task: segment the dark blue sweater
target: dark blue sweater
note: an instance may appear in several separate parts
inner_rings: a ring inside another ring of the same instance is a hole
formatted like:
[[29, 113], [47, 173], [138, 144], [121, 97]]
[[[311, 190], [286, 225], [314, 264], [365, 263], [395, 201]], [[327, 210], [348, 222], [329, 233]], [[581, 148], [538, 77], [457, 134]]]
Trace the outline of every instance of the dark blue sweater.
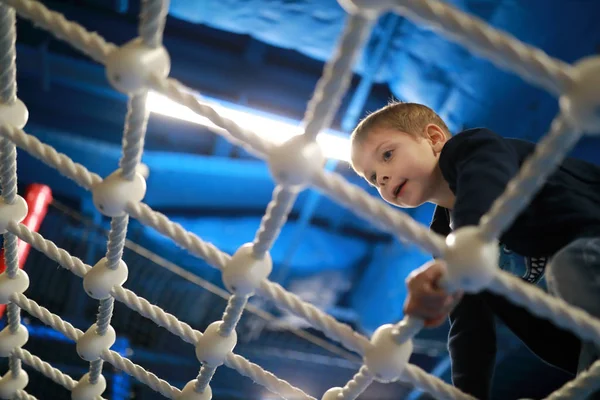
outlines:
[[[480, 399], [489, 399], [495, 362], [496, 346], [494, 315], [498, 316], [532, 351], [548, 363], [569, 372], [575, 373], [580, 341], [570, 334], [491, 293], [484, 291], [477, 294], [465, 296], [450, 315], [449, 349], [452, 362], [452, 376], [455, 386]], [[600, 236], [600, 167], [577, 159], [566, 158], [500, 239], [503, 246], [525, 257], [546, 259], [577, 238], [589, 236]], [[526, 141], [504, 138], [486, 129], [471, 129], [455, 135], [447, 143], [441, 153], [439, 162], [442, 173], [456, 197], [454, 210], [436, 207], [431, 226], [432, 230], [443, 235], [464, 226], [477, 224], [481, 216], [489, 210], [492, 203], [504, 191], [509, 180], [517, 174], [523, 162], [535, 149], [535, 144]], [[564, 353], [556, 352], [558, 342]]]

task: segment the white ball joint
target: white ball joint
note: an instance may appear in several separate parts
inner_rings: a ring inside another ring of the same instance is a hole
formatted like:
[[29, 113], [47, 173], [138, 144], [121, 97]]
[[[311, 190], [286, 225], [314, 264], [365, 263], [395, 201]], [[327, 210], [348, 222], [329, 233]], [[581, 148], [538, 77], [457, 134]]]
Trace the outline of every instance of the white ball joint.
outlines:
[[364, 362], [370, 372], [374, 375], [376, 380], [385, 383], [393, 382], [401, 376], [406, 366], [413, 351], [412, 339], [400, 344], [397, 343], [393, 335], [394, 327], [391, 323], [379, 327], [374, 333], [364, 355]]
[[573, 85], [561, 96], [559, 102], [562, 113], [577, 127], [590, 134], [600, 135], [600, 56], [595, 56], [582, 59], [572, 67], [572, 75], [574, 79]]
[[443, 258], [447, 265], [447, 274], [443, 279], [443, 285], [445, 289], [451, 292], [462, 290], [471, 293], [476, 293], [487, 287], [494, 277], [498, 267], [499, 247], [497, 241], [485, 242], [480, 233], [480, 228], [476, 226], [466, 226], [458, 229], [446, 237], [446, 248], [443, 255]]
[[220, 327], [223, 323], [223, 321], [215, 321], [209, 325], [200, 339], [196, 342], [196, 356], [200, 362], [210, 367], [220, 367], [229, 353], [233, 350], [237, 343], [237, 334], [234, 329], [228, 337], [222, 336], [219, 332]]
[[30, 282], [27, 274], [23, 269], [19, 269], [15, 278], [11, 279], [5, 271], [0, 276], [0, 304], [7, 304], [11, 301], [10, 296], [16, 293], [22, 293], [28, 288]]
[[370, 18], [376, 18], [381, 14], [391, 9], [394, 5], [394, 0], [338, 0], [338, 2], [343, 9], [350, 14], [362, 14]]
[[145, 45], [141, 38], [135, 38], [111, 53], [106, 60], [106, 73], [109, 81], [115, 89], [126, 94], [138, 94], [146, 90], [148, 85], [148, 80], [153, 73], [161, 78], [167, 78], [170, 71], [170, 57], [166, 49], [162, 45], [156, 48], [152, 48]]
[[7, 372], [0, 380], [0, 399], [12, 399], [16, 397], [16, 392], [20, 390], [24, 390], [28, 383], [28, 375], [24, 369], [21, 369], [17, 377], [13, 376], [12, 372]]
[[94, 384], [90, 383], [89, 378], [89, 373], [86, 373], [77, 383], [75, 387], [72, 389], [71, 396], [71, 400], [94, 400], [103, 394], [106, 389], [106, 380], [102, 374], [99, 376], [98, 381]]
[[24, 220], [28, 213], [28, 207], [27, 203], [23, 197], [17, 195], [15, 200], [13, 204], [6, 203], [5, 198], [0, 197], [0, 233], [3, 234], [7, 232], [7, 227], [9, 223], [14, 222], [18, 224]]
[[196, 381], [195, 379], [190, 381], [185, 385], [183, 389], [177, 397], [176, 400], [212, 400], [212, 391], [210, 387], [211, 386], [207, 386], [202, 393], [195, 392], [195, 387]]
[[79, 339], [77, 342], [76, 347], [77, 352], [82, 359], [89, 362], [100, 359], [101, 354], [106, 350], [109, 350], [116, 340], [116, 334], [114, 328], [111, 326], [108, 327], [107, 332], [103, 335], [99, 335], [97, 332], [97, 325], [93, 324]]
[[244, 296], [248, 295], [252, 295], [261, 282], [268, 277], [272, 270], [272, 260], [270, 254], [266, 253], [262, 259], [257, 259], [253, 253], [253, 245], [250, 243], [246, 243], [237, 250], [224, 268], [222, 274], [222, 279], [226, 288], [233, 293]]
[[13, 126], [19, 129], [23, 129], [27, 123], [29, 115], [28, 110], [24, 103], [19, 99], [15, 103], [8, 105], [9, 104], [0, 103], [0, 125], [5, 124]]
[[138, 171], [134, 176], [133, 180], [129, 181], [122, 176], [122, 170], [118, 169], [108, 176], [101, 182], [96, 185], [92, 188], [93, 201], [100, 213], [109, 217], [125, 216], [125, 208], [129, 202], [139, 203], [144, 197], [146, 193], [146, 182], [144, 177]]
[[341, 394], [343, 393], [343, 389], [340, 387], [333, 387], [325, 392], [321, 398], [321, 400], [340, 400], [341, 398]]
[[272, 176], [278, 183], [290, 189], [299, 190], [309, 184], [313, 176], [318, 170], [324, 167], [325, 159], [319, 146], [316, 142], [312, 141], [306, 142], [306, 138], [298, 134], [280, 145], [274, 147], [269, 155], [268, 162]]
[[17, 348], [21, 348], [28, 340], [28, 331], [26, 327], [22, 325], [20, 325], [15, 333], [10, 332], [10, 327], [6, 326], [0, 333], [0, 357], [7, 357]]
[[101, 300], [108, 299], [111, 295], [110, 293], [113, 287], [122, 285], [128, 279], [128, 268], [126, 264], [122, 259], [115, 270], [108, 268], [108, 260], [105, 256], [90, 270], [86, 274], [83, 279], [83, 283], [84, 289], [89, 296], [97, 300]]

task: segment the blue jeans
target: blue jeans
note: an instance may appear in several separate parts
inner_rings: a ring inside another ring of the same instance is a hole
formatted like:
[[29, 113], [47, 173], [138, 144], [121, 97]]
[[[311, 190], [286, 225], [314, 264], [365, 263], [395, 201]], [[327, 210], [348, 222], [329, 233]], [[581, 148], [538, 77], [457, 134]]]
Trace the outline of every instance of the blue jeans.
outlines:
[[[547, 267], [546, 280], [549, 292], [571, 304], [584, 310], [593, 316], [600, 318], [600, 237], [595, 238], [584, 238], [576, 240], [555, 254]], [[591, 343], [582, 343], [579, 359], [578, 371], [580, 372], [588, 368], [592, 363], [600, 358], [600, 350]]]

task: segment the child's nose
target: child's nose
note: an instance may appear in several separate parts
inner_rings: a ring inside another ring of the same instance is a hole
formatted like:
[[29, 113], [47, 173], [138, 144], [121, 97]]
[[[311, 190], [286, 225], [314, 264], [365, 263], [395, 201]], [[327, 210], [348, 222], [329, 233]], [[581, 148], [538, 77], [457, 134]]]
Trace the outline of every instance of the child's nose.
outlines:
[[389, 177], [387, 176], [381, 176], [379, 184], [381, 187], [381, 185], [385, 185], [389, 180]]

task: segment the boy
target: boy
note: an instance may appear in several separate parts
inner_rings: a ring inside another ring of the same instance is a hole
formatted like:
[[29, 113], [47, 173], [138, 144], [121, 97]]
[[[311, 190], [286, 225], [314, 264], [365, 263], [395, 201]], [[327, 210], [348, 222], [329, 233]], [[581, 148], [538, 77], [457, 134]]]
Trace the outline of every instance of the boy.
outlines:
[[[452, 136], [446, 125], [434, 111], [422, 105], [410, 103], [392, 103], [362, 120], [352, 134], [352, 168], [377, 189], [384, 200], [398, 207], [411, 208], [429, 202], [437, 205], [431, 225], [432, 230], [443, 235], [464, 226], [477, 224], [496, 198], [504, 191], [509, 180], [517, 174], [525, 158], [533, 152], [535, 144], [524, 141], [504, 138], [486, 129], [471, 129]], [[521, 277], [534, 285], [544, 274], [552, 293], [600, 318], [600, 167], [568, 157], [549, 178], [543, 187], [500, 239], [501, 247], [522, 256], [528, 261]], [[456, 387], [480, 399], [489, 398], [495, 361], [496, 346], [494, 316], [498, 317], [537, 355], [548, 363], [573, 374], [586, 368], [598, 357], [597, 349], [563, 330], [500, 297], [486, 291], [476, 294], [447, 294], [435, 284], [445, 269], [442, 261], [432, 261], [412, 273], [407, 280], [408, 293], [404, 313], [424, 318], [427, 326], [438, 326], [450, 314], [449, 351], [452, 362], [452, 379]], [[552, 258], [546, 269], [545, 261]]]

